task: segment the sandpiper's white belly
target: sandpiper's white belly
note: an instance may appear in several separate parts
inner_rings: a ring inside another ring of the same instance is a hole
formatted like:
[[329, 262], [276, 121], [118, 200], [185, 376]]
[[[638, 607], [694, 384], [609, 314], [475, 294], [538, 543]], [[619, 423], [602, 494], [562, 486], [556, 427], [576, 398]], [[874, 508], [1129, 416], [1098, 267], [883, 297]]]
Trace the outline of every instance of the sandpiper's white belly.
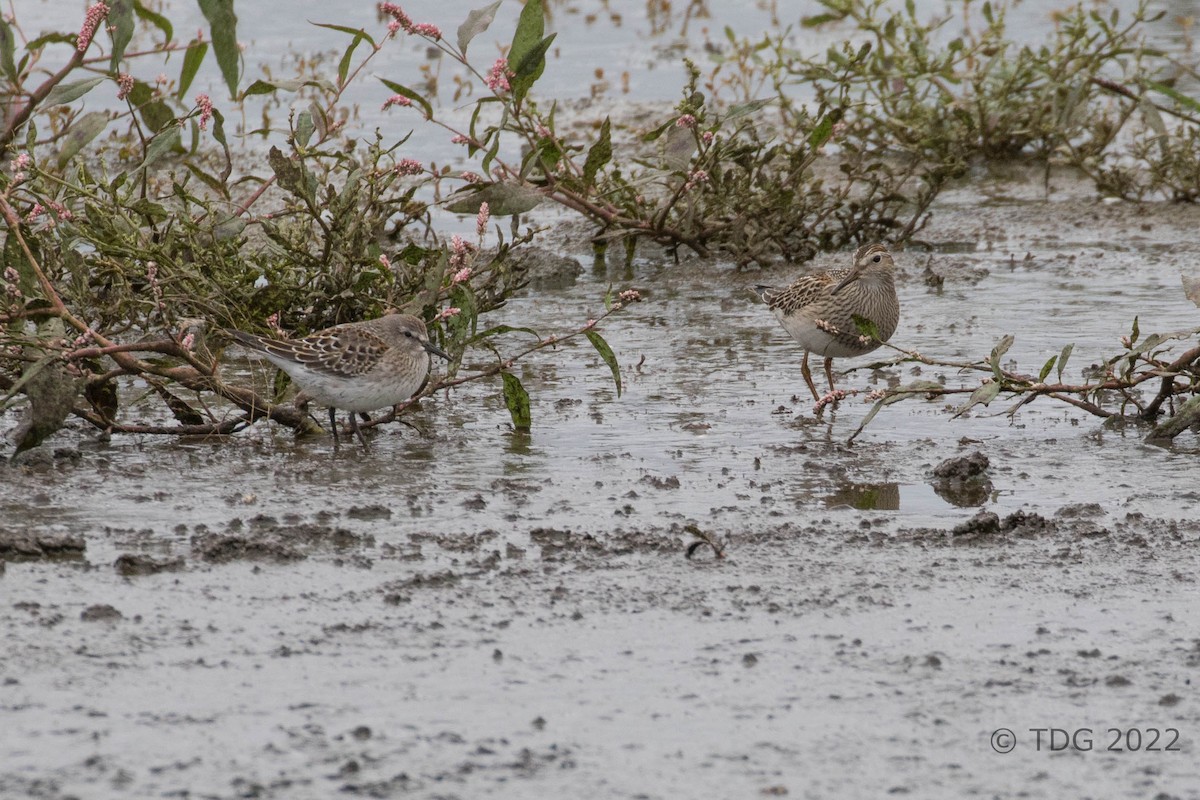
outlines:
[[862, 355], [867, 351], [862, 346], [852, 347], [847, 345], [836, 337], [818, 327], [815, 320], [800, 311], [787, 314], [777, 307], [773, 312], [784, 328], [804, 349], [822, 357], [837, 358], [852, 357]]
[[428, 373], [429, 361], [427, 356], [400, 369], [393, 363], [386, 364], [388, 369], [378, 367], [368, 373], [352, 376], [338, 376], [312, 370], [305, 365], [281, 358], [274, 358], [267, 354], [270, 360], [288, 373], [309, 398], [319, 404], [351, 412], [368, 412], [393, 406], [408, 399], [419, 390]]

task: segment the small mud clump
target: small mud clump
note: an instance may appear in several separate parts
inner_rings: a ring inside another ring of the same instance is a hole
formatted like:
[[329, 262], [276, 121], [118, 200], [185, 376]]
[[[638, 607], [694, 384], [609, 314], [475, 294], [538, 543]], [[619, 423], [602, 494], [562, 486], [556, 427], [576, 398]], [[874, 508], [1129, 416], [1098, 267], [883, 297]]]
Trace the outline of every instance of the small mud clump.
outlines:
[[261, 560], [285, 563], [305, 559], [304, 555], [288, 545], [272, 540], [251, 540], [238, 536], [208, 535], [193, 541], [193, 545], [200, 558], [211, 563], [227, 563], [239, 560]]
[[127, 577], [149, 575], [167, 571], [174, 571], [183, 569], [185, 560], [181, 557], [170, 559], [157, 559], [145, 555], [128, 553], [120, 555], [114, 562], [114, 568], [121, 575]]
[[938, 465], [933, 472], [933, 479], [931, 483], [935, 493], [953, 505], [960, 507], [972, 507], [984, 504], [993, 491], [993, 486], [987, 472], [990, 463], [988, 457], [978, 450], [968, 455], [949, 459]]
[[0, 557], [9, 560], [28, 559], [74, 558], [81, 557], [86, 548], [86, 543], [83, 536], [70, 534], [20, 532], [0, 529]]
[[969, 520], [954, 527], [951, 532], [952, 536], [959, 537], [998, 534], [1001, 530], [1001, 524], [999, 516], [993, 512], [980, 512]]
[[95, 604], [85, 609], [81, 614], [81, 620], [86, 621], [115, 621], [123, 619], [123, 614], [113, 606], [106, 604]]

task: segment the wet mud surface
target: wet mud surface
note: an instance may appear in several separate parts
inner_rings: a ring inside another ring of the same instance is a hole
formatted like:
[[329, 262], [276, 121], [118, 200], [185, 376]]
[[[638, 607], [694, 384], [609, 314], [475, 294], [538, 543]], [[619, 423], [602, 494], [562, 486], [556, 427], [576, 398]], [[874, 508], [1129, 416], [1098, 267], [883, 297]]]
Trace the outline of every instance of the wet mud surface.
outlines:
[[[861, 395], [815, 419], [798, 372], [800, 353], [748, 290], [764, 278], [708, 262], [599, 265], [512, 303], [505, 313], [550, 332], [594, 315], [606, 286], [636, 286], [647, 296], [603, 329], [622, 362], [627, 391], [618, 400], [605, 366], [584, 343], [520, 367], [533, 401], [533, 434], [513, 434], [497, 386], [479, 384], [425, 400], [410, 422], [377, 431], [368, 454], [261, 424], [231, 439], [199, 442], [126, 437], [100, 444], [78, 427], [0, 469], [0, 717], [0, 797], [806, 797], [906, 795], [921, 797], [1200, 797], [1200, 714], [1193, 682], [1200, 674], [1197, 437], [1186, 433], [1170, 449], [1143, 444], [1144, 429], [1116, 427], [1041, 400], [1010, 422], [998, 406], [955, 419], [945, 402], [906, 401], [884, 409], [852, 447], [845, 442], [869, 407]], [[1033, 366], [1075, 341], [1074, 371], [1113, 351], [1136, 313], [1144, 332], [1195, 327], [1200, 312], [1182, 297], [1178, 274], [1197, 262], [1195, 208], [1135, 209], [1072, 201], [1042, 207], [1062, 218], [1047, 234], [1026, 205], [942, 206], [927, 237], [941, 247], [900, 253], [902, 319], [896, 342], [944, 358], [980, 358], [1004, 332], [1018, 335], [1009, 357]], [[954, 373], [909, 365], [851, 372], [840, 380], [857, 389]], [[1054, 750], [1041, 729], [1092, 730], [1093, 745]], [[1137, 752], [1109, 750], [1112, 729], [1138, 731]], [[994, 751], [993, 731], [1013, 731], [1013, 752]]]

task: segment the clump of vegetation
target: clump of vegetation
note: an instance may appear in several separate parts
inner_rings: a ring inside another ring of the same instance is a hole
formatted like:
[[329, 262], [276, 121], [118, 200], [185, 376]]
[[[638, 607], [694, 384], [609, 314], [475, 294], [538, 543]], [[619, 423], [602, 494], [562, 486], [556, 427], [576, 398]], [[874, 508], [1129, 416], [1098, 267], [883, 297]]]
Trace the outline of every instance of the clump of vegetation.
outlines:
[[[524, 285], [525, 276], [510, 254], [535, 237], [519, 216], [526, 208], [496, 189], [455, 199], [452, 210], [477, 216], [476, 237], [441, 237], [436, 230], [431, 199], [447, 176], [403, 150], [405, 143], [350, 131], [342, 95], [395, 36], [419, 36], [469, 65], [464, 52], [471, 39], [488, 28], [498, 4], [471, 14], [451, 46], [432, 23], [413, 23], [397, 5], [381, 3], [379, 32], [322, 25], [349, 39], [334, 76], [319, 81], [255, 81], [242, 91], [232, 4], [200, 4], [211, 25], [211, 41], [175, 42], [171, 23], [141, 2], [91, 5], [78, 35], [54, 34], [26, 42], [18, 59], [19, 26], [0, 20], [0, 63], [7, 166], [0, 178], [0, 211], [6, 223], [0, 315], [0, 409], [26, 395], [29, 410], [15, 437], [19, 449], [35, 446], [74, 412], [104, 431], [179, 434], [230, 433], [264, 416], [303, 432], [316, 427], [304, 414], [250, 388], [226, 383], [216, 366], [224, 327], [303, 333], [399, 308], [437, 324], [436, 336], [454, 356], [448, 378], [426, 390], [499, 375], [516, 429], [531, 425], [528, 396], [511, 369], [516, 361], [578, 334], [591, 341], [621, 387], [617, 361], [595, 325], [638, 297], [635, 291], [607, 297], [603, 315], [551, 336], [505, 326], [481, 327], [478, 321]], [[312, 102], [287, 118], [286, 128], [258, 131], [273, 142], [264, 164], [260, 153], [231, 150], [223, 112], [205, 93], [188, 98], [195, 74], [212, 53], [233, 96], [246, 98], [305, 90]], [[498, 63], [489, 74], [473, 73], [490, 90], [482, 101], [516, 114], [545, 62], [541, 2], [528, 2], [509, 52], [521, 57], [513, 71]], [[131, 421], [120, 405], [117, 382], [135, 376], [148, 384], [174, 418], [174, 425]], [[129, 60], [161, 58], [182, 55], [179, 78], [146, 84], [127, 71]], [[409, 108], [432, 118], [432, 105], [411, 89], [389, 82], [383, 107]], [[121, 111], [81, 111], [83, 96], [108, 89], [124, 105]], [[496, 364], [465, 376], [456, 373], [468, 348], [492, 353]], [[139, 17], [153, 32], [154, 45], [129, 51]], [[535, 338], [508, 355], [497, 339], [514, 334]], [[494, 219], [511, 215], [509, 234]], [[56, 67], [39, 66], [58, 54], [63, 57]], [[108, 54], [94, 55], [107, 37]]]
[[[1011, 419], [1026, 405], [1041, 397], [1051, 398], [1107, 420], [1129, 420], [1153, 425], [1146, 438], [1150, 441], [1169, 441], [1189, 429], [1200, 433], [1200, 345], [1195, 344], [1200, 328], [1142, 337], [1136, 317], [1130, 333], [1121, 339], [1122, 351], [1087, 369], [1082, 384], [1064, 380], [1064, 374], [1075, 345], [1065, 345], [1059, 354], [1049, 358], [1035, 375], [1018, 371], [1016, 366], [1003, 367], [1001, 361], [1016, 340], [1012, 334], [1001, 337], [987, 358], [974, 362], [954, 362], [937, 359], [884, 343], [899, 354], [894, 359], [862, 367], [867, 369], [913, 363], [951, 368], [962, 374], [981, 374], [979, 384], [952, 388], [936, 381], [922, 380], [878, 392], [876, 402], [849, 439], [853, 441], [883, 407], [910, 398], [936, 399], [944, 396], [969, 395], [954, 413], [955, 419], [980, 406], [987, 407], [1003, 394], [1016, 401], [1003, 413]], [[1194, 343], [1182, 353], [1172, 352], [1171, 343], [1180, 341]], [[864, 334], [874, 335], [869, 322], [863, 325]], [[1142, 390], [1146, 385], [1154, 390], [1148, 397]]]

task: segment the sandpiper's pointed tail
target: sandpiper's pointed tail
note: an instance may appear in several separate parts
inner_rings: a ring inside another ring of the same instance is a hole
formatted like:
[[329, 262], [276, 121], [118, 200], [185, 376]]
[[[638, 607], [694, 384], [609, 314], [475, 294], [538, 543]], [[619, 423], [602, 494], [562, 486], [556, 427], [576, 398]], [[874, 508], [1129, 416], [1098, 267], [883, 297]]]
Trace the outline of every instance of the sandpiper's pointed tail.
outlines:
[[769, 303], [771, 299], [778, 291], [777, 287], [769, 285], [756, 285], [754, 288], [762, 301]]
[[254, 350], [261, 351], [266, 351], [269, 340], [257, 335], [248, 333], [235, 329], [226, 329], [226, 332], [236, 341], [240, 344]]

